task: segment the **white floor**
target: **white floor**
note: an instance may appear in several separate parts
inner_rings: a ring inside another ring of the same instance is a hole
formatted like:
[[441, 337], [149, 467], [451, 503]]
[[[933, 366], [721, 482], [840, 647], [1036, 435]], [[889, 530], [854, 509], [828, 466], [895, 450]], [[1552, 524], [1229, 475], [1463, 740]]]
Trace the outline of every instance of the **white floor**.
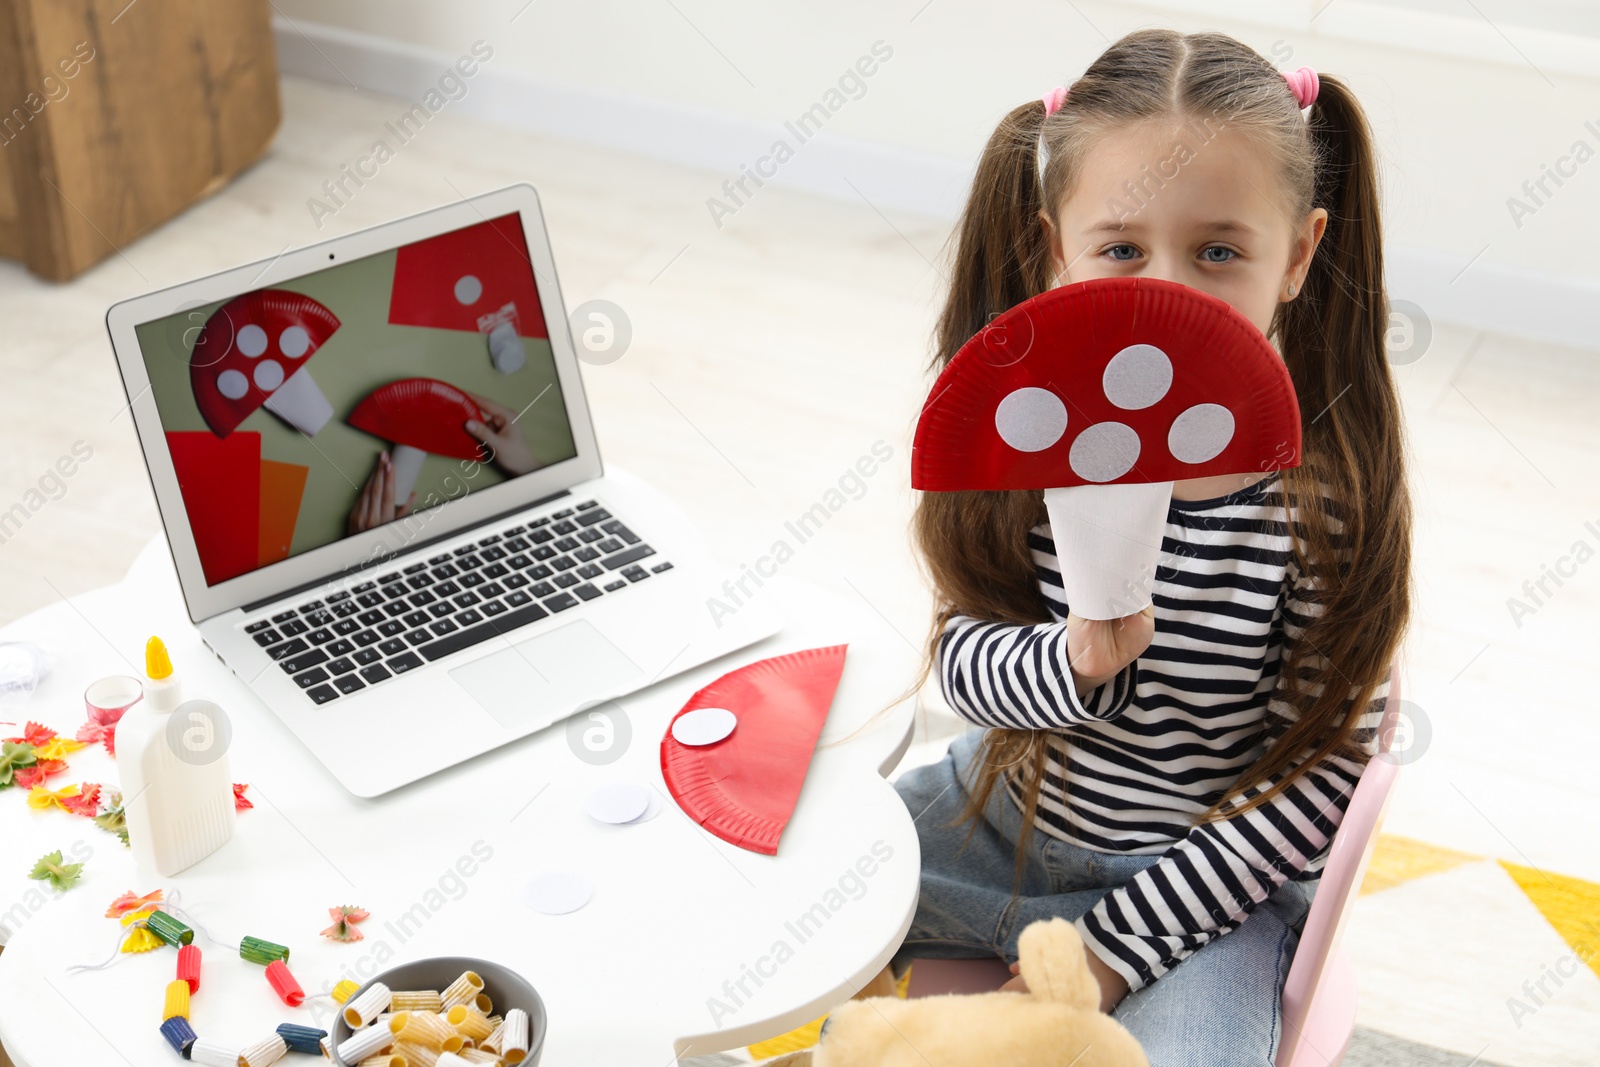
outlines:
[[[811, 507], [880, 438], [895, 456], [784, 568], [864, 599], [916, 645], [925, 633], [930, 605], [907, 542], [909, 434], [925, 387], [927, 339], [940, 287], [946, 223], [767, 188], [718, 229], [704, 206], [724, 177], [439, 117], [319, 230], [305, 203], [341, 165], [366, 149], [393, 113], [395, 101], [290, 79], [284, 127], [267, 158], [233, 185], [66, 287], [38, 282], [13, 263], [0, 265], [0, 382], [0, 510], [37, 504], [19, 530], [0, 531], [0, 622], [116, 579], [159, 525], [103, 330], [103, 310], [116, 299], [510, 183], [529, 180], [542, 191], [568, 308], [595, 297], [621, 305], [635, 329], [632, 347], [618, 363], [585, 369], [604, 456], [660, 484], [701, 516], [713, 546], [735, 573], [784, 535], [784, 522]], [[1600, 447], [1600, 363], [1595, 356], [1436, 324], [1431, 350], [1401, 370], [1418, 504], [1418, 617], [1409, 646], [1406, 687], [1432, 737], [1404, 777], [1389, 829], [1426, 841], [1600, 881], [1600, 787], [1593, 772], [1600, 733], [1589, 688], [1600, 609], [1600, 498], [1592, 468]], [[1583, 541], [1586, 561], [1518, 622], [1506, 603]], [[39, 480], [81, 440], [94, 455], [63, 483]], [[912, 756], [933, 759], [941, 743], [927, 743]], [[933, 718], [933, 735], [948, 734], [950, 723]], [[1469, 966], [1452, 980], [1473, 983]]]

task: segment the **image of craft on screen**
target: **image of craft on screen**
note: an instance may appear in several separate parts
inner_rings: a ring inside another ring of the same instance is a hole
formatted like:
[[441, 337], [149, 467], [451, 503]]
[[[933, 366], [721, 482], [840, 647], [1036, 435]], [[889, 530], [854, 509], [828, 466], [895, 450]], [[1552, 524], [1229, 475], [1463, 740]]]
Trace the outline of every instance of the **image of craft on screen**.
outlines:
[[511, 214], [143, 324], [136, 331], [206, 581], [212, 585], [383, 524], [423, 522], [429, 509], [575, 455], [575, 447], [519, 216]]

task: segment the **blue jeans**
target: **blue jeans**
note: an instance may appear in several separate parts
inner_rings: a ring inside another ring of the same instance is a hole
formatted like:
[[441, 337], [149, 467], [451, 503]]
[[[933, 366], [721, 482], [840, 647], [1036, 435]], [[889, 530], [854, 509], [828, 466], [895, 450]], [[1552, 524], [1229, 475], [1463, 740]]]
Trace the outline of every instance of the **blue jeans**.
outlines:
[[[1026, 836], [1026, 858], [1019, 887], [1015, 880], [1022, 815], [1001, 786], [994, 788], [976, 830], [959, 818], [969, 799], [965, 784], [983, 731], [975, 730], [954, 741], [942, 761], [907, 772], [895, 785], [916, 823], [923, 856], [918, 909], [896, 964], [915, 958], [999, 956], [1015, 962], [1019, 933], [1033, 921], [1058, 916], [1072, 921], [1089, 911], [1107, 892], [1123, 884], [1161, 857], [1092, 851], [1036, 831]], [[1153, 1067], [1271, 1067], [1281, 1034], [1280, 995], [1316, 883], [1290, 881], [1274, 893], [1234, 931], [1203, 946], [1149, 986], [1126, 995], [1112, 1015], [1140, 1041]]]

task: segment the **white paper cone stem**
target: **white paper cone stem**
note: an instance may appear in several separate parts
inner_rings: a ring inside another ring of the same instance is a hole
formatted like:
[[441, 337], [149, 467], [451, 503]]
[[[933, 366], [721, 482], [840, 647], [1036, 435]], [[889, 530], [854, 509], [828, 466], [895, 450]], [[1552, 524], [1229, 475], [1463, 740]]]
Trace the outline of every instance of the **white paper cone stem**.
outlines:
[[501, 322], [488, 334], [488, 344], [493, 365], [502, 374], [514, 373], [522, 368], [526, 361], [526, 354], [523, 342], [517, 331], [515, 324], [511, 322]]
[[397, 444], [391, 447], [390, 456], [394, 472], [395, 490], [395, 503], [397, 507], [403, 507], [416, 485], [423, 461], [428, 453], [414, 447]]
[[1137, 613], [1152, 602], [1154, 581], [1173, 484], [1169, 482], [1095, 485], [1045, 489], [1044, 498], [1063, 579], [1064, 592], [1070, 611], [1079, 617], [1096, 620], [1118, 619]]
[[266, 399], [263, 406], [308, 436], [315, 436], [333, 416], [333, 408], [309, 374], [306, 368], [302, 367], [288, 378]]

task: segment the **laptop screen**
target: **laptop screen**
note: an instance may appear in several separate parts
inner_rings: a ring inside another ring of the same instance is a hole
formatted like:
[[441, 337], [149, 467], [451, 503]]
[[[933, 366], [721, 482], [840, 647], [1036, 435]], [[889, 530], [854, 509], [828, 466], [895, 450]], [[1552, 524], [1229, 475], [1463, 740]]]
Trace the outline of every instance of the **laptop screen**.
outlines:
[[512, 213], [141, 324], [135, 331], [207, 584], [222, 582], [382, 524], [424, 524], [437, 507], [577, 454], [519, 213]]

